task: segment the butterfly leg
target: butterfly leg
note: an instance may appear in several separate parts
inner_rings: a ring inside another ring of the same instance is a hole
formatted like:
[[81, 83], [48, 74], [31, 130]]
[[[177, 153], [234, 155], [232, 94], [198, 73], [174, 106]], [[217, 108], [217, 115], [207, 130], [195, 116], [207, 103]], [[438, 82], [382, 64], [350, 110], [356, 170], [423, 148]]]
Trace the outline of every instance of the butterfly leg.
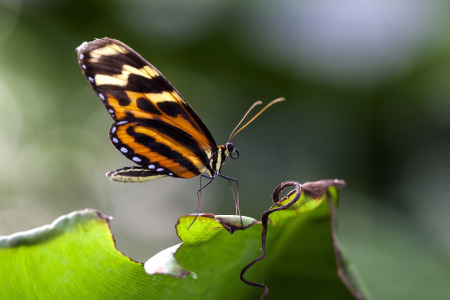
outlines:
[[[197, 190], [198, 208], [198, 214], [202, 213], [201, 212], [203, 201], [203, 189], [207, 186], [213, 181], [214, 177], [211, 177], [201, 174], [200, 179], [200, 187], [198, 191]], [[202, 185], [202, 179], [205, 178], [209, 179], [209, 180], [206, 184]]]
[[[230, 188], [232, 192], [235, 203], [236, 211], [236, 215], [241, 215], [240, 209], [240, 205], [239, 188], [238, 181], [236, 178], [232, 178], [221, 174], [219, 174], [219, 176], [224, 178], [227, 179], [230, 185]], [[235, 190], [233, 188], [232, 182], [234, 182], [236, 185], [236, 193]]]
[[[240, 207], [240, 203], [239, 188], [238, 181], [236, 178], [232, 178], [221, 174], [218, 175], [228, 180], [233, 196], [235, 203], [235, 209], [236, 215], [239, 215], [241, 220], [241, 224], [243, 228], [244, 227], [243, 224], [241, 212]], [[233, 188], [233, 184], [232, 186], [233, 181], [236, 185], [236, 192]]]
[[[188, 229], [191, 227], [196, 220], [200, 213], [201, 213], [203, 201], [203, 189], [207, 186], [213, 181], [214, 177], [210, 177], [202, 174], [200, 176], [200, 187], [198, 191], [197, 192], [198, 207], [198, 211], [196, 216], [192, 222], [189, 226]], [[206, 184], [202, 185], [202, 181], [203, 177], [209, 179], [209, 180]]]

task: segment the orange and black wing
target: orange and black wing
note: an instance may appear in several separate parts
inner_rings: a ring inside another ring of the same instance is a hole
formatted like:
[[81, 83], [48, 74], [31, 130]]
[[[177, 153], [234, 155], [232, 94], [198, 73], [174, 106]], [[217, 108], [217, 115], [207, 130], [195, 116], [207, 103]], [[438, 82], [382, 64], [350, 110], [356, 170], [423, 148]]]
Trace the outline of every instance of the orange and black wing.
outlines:
[[123, 155], [142, 167], [128, 167], [116, 170], [107, 174], [112, 180], [127, 182], [140, 182], [166, 176], [186, 178], [194, 177], [204, 172], [208, 163], [217, 147], [211, 134], [199, 117], [178, 92], [162, 74], [135, 51], [120, 41], [104, 38], [84, 43], [77, 48], [79, 64], [85, 76], [115, 122], [111, 126], [109, 135], [113, 144]]

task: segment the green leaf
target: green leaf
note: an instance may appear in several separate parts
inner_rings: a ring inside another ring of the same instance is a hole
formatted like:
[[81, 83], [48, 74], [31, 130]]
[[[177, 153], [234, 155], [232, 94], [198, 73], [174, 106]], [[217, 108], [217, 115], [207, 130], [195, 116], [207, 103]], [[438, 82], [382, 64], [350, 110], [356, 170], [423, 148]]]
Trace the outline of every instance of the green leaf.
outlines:
[[[235, 216], [193, 215], [181, 217], [177, 225], [177, 231], [182, 243], [162, 251], [148, 260], [144, 265], [127, 257], [115, 248], [114, 240], [109, 228], [109, 218], [96, 210], [89, 209], [62, 216], [50, 225], [0, 238], [0, 287], [4, 299], [53, 298], [96, 298], [113, 299], [117, 298], [162, 299], [251, 299], [260, 297], [262, 289], [245, 285], [239, 278], [240, 270], [261, 253], [261, 225], [251, 218]], [[305, 193], [293, 208], [271, 214], [272, 223], [268, 229], [266, 259], [255, 264], [245, 275], [248, 280], [265, 282], [270, 288], [269, 299], [292, 298], [352, 299], [352, 295], [337, 275], [337, 271], [326, 194], [320, 198], [309, 196]], [[328, 194], [337, 202], [337, 193], [334, 187], [327, 188]], [[344, 264], [341, 271], [348, 274], [348, 266]], [[246, 229], [238, 231], [243, 224]]]
[[[268, 228], [266, 260], [255, 266], [255, 272], [265, 275], [259, 277], [270, 289], [270, 295], [280, 299], [285, 298], [300, 297], [306, 299], [352, 299], [356, 297], [363, 298], [364, 293], [358, 278], [348, 261], [344, 261], [334, 232], [334, 225], [331, 220], [329, 205], [332, 205], [332, 213], [334, 207], [338, 202], [338, 192], [337, 188], [342, 186], [344, 182], [332, 180], [321, 181], [303, 184], [301, 198], [288, 209], [274, 212], [269, 217], [271, 223]], [[279, 204], [286, 204], [294, 198], [295, 193]], [[348, 286], [344, 285], [338, 273], [342, 273], [343, 279], [348, 281]], [[338, 271], [337, 264], [341, 265]], [[354, 294], [349, 290], [349, 285]]]

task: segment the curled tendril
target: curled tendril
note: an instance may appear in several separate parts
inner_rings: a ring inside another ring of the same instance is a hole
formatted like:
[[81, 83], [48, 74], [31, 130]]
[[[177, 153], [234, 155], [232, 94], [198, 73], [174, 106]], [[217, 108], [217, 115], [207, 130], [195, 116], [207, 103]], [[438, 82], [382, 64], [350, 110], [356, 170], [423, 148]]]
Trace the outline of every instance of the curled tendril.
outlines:
[[[299, 200], [302, 190], [302, 185], [297, 182], [293, 181], [285, 181], [276, 187], [273, 194], [273, 199], [274, 203], [268, 210], [263, 213], [262, 218], [262, 251], [260, 256], [256, 258], [246, 266], [242, 270], [240, 276], [241, 281], [242, 281], [248, 285], [263, 288], [264, 291], [260, 298], [261, 300], [265, 298], [269, 291], [268, 286], [262, 283], [257, 283], [249, 281], [244, 278], [246, 271], [258, 261], [265, 259], [266, 242], [267, 228], [268, 218], [271, 213], [281, 210], [287, 209]], [[288, 187], [292, 187], [295, 188], [280, 200], [279, 197], [282, 191]], [[282, 202], [290, 197], [295, 192], [295, 197], [290, 201], [283, 205], [278, 205]]]

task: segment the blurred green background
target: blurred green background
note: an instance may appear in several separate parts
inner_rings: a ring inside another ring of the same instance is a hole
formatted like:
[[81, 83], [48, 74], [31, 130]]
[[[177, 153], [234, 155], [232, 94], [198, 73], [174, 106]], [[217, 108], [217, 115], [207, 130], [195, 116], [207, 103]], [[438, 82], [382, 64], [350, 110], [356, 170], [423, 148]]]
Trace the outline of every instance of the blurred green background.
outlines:
[[[228, 160], [223, 169], [224, 175], [239, 178], [242, 214], [257, 218], [270, 205], [273, 188], [284, 180], [311, 181], [328, 178], [346, 179], [348, 186], [342, 190], [338, 224], [345, 250], [362, 277], [372, 299], [448, 299], [450, 295], [450, 198], [447, 190], [450, 180], [450, 37], [449, 2], [444, 0], [356, 1], [298, 1], [290, 0], [268, 1], [138, 1], [0, 0], [0, 234], [4, 235], [49, 223], [62, 214], [88, 207], [98, 209], [114, 218], [111, 224], [119, 250], [141, 262], [157, 252], [178, 242], [174, 228], [178, 215], [196, 212], [198, 179], [186, 180], [163, 179], [143, 184], [120, 184], [109, 181], [103, 173], [132, 164], [111, 146], [107, 134], [111, 119], [83, 76], [77, 62], [75, 48], [83, 42], [106, 36], [121, 40], [139, 52], [165, 75], [191, 104], [210, 129], [218, 144], [223, 144], [247, 108], [256, 100], [269, 101], [282, 95], [288, 101], [274, 106], [233, 140], [241, 154], [239, 160]], [[205, 191], [203, 212], [234, 214], [232, 195], [225, 180], [218, 179]]]

